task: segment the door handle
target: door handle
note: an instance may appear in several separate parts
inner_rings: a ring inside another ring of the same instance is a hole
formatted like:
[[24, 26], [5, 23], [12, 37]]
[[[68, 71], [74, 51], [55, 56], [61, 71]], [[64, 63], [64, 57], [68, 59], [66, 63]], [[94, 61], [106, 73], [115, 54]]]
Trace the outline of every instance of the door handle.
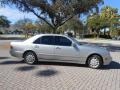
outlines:
[[62, 49], [60, 47], [56, 47], [56, 49]]

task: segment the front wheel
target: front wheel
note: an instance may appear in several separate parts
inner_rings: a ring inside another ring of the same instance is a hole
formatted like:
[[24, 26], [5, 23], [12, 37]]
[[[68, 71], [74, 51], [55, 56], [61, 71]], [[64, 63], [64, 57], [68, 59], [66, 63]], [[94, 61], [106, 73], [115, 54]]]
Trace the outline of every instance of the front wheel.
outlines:
[[35, 53], [31, 52], [27, 52], [26, 54], [25, 52], [24, 59], [27, 64], [33, 64], [37, 61], [37, 57], [36, 57]]
[[103, 63], [102, 62], [102, 58], [98, 55], [93, 55], [89, 57], [88, 60], [88, 66], [91, 68], [96, 69], [101, 67]]

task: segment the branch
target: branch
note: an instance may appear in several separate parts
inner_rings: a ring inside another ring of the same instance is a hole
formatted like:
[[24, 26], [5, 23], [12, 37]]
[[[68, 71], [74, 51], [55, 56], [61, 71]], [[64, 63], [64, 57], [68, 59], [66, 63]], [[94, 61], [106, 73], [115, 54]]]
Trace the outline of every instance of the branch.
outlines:
[[75, 15], [71, 16], [59, 25], [60, 26], [61, 26], [74, 17], [74, 16]]
[[32, 9], [25, 3], [27, 2], [17, 1], [22, 4], [35, 15], [39, 18], [43, 20], [45, 22], [52, 28], [54, 29], [54, 26], [51, 24], [44, 18], [40, 16]]
[[38, 15], [34, 10], [30, 10], [31, 12], [39, 18], [43, 20], [45, 22], [51, 27], [54, 28], [54, 26], [49, 23], [46, 19]]

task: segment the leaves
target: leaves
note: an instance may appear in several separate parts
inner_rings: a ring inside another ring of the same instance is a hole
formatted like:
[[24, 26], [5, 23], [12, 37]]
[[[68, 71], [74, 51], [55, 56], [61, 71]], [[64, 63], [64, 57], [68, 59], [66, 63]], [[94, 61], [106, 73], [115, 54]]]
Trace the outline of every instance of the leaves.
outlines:
[[55, 30], [60, 26], [64, 24], [70, 19], [75, 16], [78, 15], [89, 13], [89, 11], [95, 8], [97, 11], [98, 7], [98, 4], [102, 2], [104, 0], [1, 0], [1, 3], [5, 5], [7, 4], [12, 5], [10, 4], [14, 5], [20, 10], [24, 12], [31, 12], [35, 14], [38, 18], [43, 20], [45, 22], [52, 28]]
[[99, 34], [100, 29], [111, 28], [109, 29], [113, 28], [111, 29], [116, 28], [118, 28], [120, 25], [120, 15], [118, 14], [118, 10], [115, 8], [113, 8], [109, 6], [106, 6], [101, 9], [101, 13], [93, 15], [87, 18], [89, 19], [87, 21], [89, 22], [87, 24], [89, 28], [91, 28], [93, 30], [97, 31]]
[[10, 21], [6, 18], [8, 17], [2, 16], [0, 16], [0, 27], [9, 27], [10, 25]]
[[36, 26], [32, 21], [32, 20], [25, 18], [26, 19], [19, 20], [14, 24], [14, 28], [15, 27], [18, 29], [20, 29], [24, 31], [26, 35], [27, 34], [30, 32], [32, 32], [30, 33], [35, 32], [32, 30], [36, 30], [37, 27]]

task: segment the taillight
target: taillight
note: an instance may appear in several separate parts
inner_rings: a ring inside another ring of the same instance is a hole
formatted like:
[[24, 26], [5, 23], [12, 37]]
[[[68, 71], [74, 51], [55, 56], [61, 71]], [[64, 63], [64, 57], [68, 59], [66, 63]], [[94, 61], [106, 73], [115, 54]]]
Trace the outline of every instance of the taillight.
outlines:
[[10, 46], [10, 49], [13, 49], [13, 46]]

